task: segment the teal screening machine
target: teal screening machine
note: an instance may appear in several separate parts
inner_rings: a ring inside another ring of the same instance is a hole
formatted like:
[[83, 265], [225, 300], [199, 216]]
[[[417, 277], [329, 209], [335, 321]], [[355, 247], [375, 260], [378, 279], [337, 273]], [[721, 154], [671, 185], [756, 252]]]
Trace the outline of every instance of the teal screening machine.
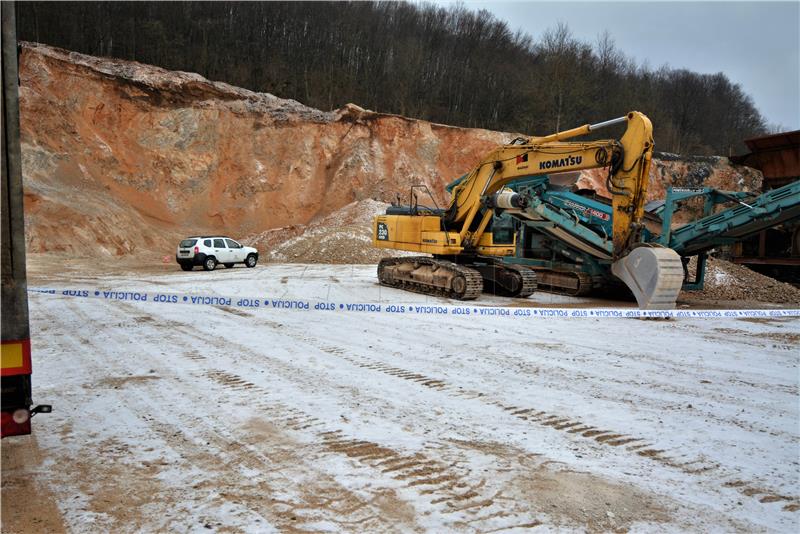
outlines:
[[[509, 242], [516, 233], [516, 251], [514, 256], [502, 258], [507, 263], [528, 266], [536, 271], [539, 289], [569, 295], [586, 295], [595, 290], [625, 288], [611, 270], [612, 207], [610, 201], [586, 191], [551, 184], [548, 176], [540, 175], [517, 180], [508, 185], [511, 189], [529, 198], [530, 206], [539, 216], [536, 220], [518, 220], [495, 210], [491, 229], [497, 242]], [[759, 195], [755, 193], [723, 191], [707, 187], [674, 187], [667, 189], [666, 199], [647, 203], [642, 246], [670, 248], [680, 255], [684, 269], [683, 290], [703, 289], [707, 254], [717, 247], [738, 242], [769, 228], [784, 224], [797, 224], [800, 220], [800, 180]], [[675, 216], [688, 202], [698, 211], [697, 205], [702, 204], [699, 219], [672, 227]], [[693, 256], [698, 259], [690, 273], [689, 261]], [[449, 192], [460, 179], [446, 186]]]

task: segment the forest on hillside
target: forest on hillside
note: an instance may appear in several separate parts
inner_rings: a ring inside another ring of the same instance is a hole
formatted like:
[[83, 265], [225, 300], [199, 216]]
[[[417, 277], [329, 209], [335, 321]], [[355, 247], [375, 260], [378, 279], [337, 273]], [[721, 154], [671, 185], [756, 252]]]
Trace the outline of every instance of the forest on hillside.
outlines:
[[92, 55], [117, 57], [200, 74], [212, 79], [298, 101], [327, 111], [351, 102], [379, 112], [394, 113], [447, 124], [540, 135], [618, 116], [636, 108], [653, 120], [657, 150], [702, 155], [744, 152], [743, 139], [767, 132], [765, 122], [748, 94], [721, 73], [711, 75], [664, 67], [655, 69], [634, 62], [615, 46], [613, 35], [599, 28], [595, 42], [576, 40], [567, 25], [556, 21], [539, 39], [512, 29], [487, 11], [474, 11], [463, 5], [440, 6], [399, 2], [18, 2], [17, 7], [18, 39], [44, 43]]

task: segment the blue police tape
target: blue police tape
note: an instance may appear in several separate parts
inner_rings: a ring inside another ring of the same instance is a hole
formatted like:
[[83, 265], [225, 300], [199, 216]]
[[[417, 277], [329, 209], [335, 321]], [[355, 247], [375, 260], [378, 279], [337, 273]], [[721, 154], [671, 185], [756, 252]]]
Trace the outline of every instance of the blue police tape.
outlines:
[[78, 298], [95, 298], [112, 301], [149, 302], [168, 304], [227, 306], [243, 308], [280, 310], [398, 314], [541, 318], [567, 318], [571, 317], [600, 318], [753, 318], [800, 317], [800, 309], [744, 310], [641, 310], [629, 308], [544, 308], [503, 306], [420, 304], [370, 303], [352, 303], [293, 299], [282, 297], [274, 298], [185, 294], [161, 292], [126, 291], [83, 289], [28, 288], [28, 292]]

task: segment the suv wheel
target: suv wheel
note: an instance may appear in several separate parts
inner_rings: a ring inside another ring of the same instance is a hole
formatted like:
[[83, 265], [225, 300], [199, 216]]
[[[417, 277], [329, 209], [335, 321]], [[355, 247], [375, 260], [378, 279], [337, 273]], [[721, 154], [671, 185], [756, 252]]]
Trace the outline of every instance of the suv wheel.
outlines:
[[248, 255], [245, 261], [245, 263], [248, 268], [252, 268], [256, 266], [257, 260], [256, 256], [252, 254]]
[[180, 265], [183, 271], [190, 271], [193, 269], [193, 265], [189, 264], [182, 264]]
[[203, 265], [204, 270], [208, 271], [212, 271], [216, 268], [217, 262], [214, 257], [207, 257], [204, 262]]

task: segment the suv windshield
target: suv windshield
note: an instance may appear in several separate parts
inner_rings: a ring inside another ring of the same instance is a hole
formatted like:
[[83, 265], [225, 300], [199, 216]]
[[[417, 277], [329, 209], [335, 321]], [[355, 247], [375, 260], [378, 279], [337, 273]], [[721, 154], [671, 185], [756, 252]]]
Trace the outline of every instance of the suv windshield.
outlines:
[[180, 247], [186, 248], [194, 246], [197, 241], [196, 239], [185, 239], [180, 242]]

